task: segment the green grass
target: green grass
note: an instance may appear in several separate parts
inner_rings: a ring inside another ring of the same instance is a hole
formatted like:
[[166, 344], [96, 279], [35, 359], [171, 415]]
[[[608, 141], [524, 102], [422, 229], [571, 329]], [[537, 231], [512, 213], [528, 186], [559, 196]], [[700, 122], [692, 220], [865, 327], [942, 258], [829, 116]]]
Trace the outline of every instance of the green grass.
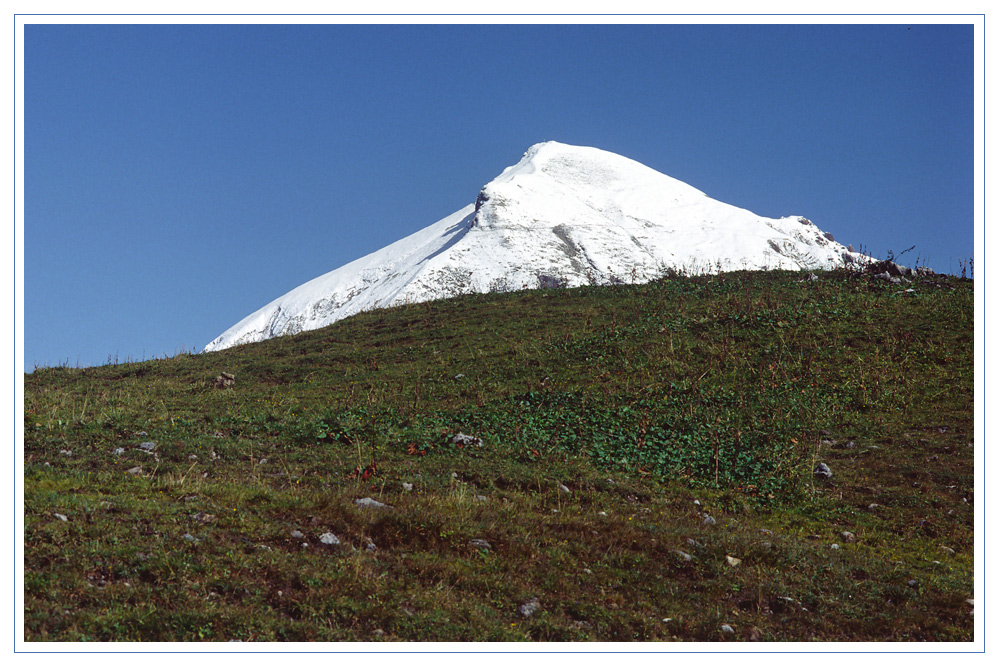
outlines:
[[[324, 329], [214, 353], [83, 369], [45, 368], [25, 376], [25, 639], [32, 641], [377, 641], [540, 641], [911, 640], [972, 641], [973, 572], [973, 282], [946, 276], [912, 283], [914, 294], [835, 272], [809, 283], [789, 272], [738, 273], [665, 279], [653, 284], [477, 295], [362, 314]], [[213, 380], [224, 371], [237, 376], [233, 389], [215, 389]], [[533, 597], [542, 605], [530, 618], [518, 615], [518, 606]], [[834, 471], [829, 481], [814, 480], [812, 470], [822, 460]], [[353, 502], [372, 496], [392, 509], [361, 509]], [[480, 446], [451, 443], [459, 431], [482, 439]], [[319, 541], [328, 531], [340, 538], [334, 547]], [[474, 538], [489, 541], [489, 551], [469, 544]]]

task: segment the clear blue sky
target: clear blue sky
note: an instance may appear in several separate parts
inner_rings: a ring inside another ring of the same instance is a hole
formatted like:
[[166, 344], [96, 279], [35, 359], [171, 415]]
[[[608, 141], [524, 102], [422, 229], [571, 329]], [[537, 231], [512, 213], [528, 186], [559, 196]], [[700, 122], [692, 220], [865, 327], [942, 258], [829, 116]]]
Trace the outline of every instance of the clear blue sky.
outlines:
[[767, 216], [804, 215], [837, 238], [881, 256], [917, 245], [902, 261], [917, 260], [947, 272], [974, 253], [973, 34], [972, 26], [885, 25], [881, 26], [159, 26], [26, 25], [25, 34], [24, 364], [27, 371], [38, 365], [89, 365], [197, 350], [242, 318], [293, 288], [425, 226], [474, 201], [479, 188], [517, 160], [529, 145], [546, 140], [593, 146], [625, 155], [702, 190], [712, 197]]

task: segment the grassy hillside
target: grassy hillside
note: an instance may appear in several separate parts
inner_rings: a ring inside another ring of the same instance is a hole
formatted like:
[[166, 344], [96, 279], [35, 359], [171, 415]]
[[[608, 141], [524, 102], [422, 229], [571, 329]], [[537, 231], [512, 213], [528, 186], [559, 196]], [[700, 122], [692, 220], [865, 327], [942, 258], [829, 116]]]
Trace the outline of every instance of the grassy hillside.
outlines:
[[[40, 369], [25, 377], [25, 635], [28, 640], [259, 641], [363, 641], [972, 640], [973, 552], [973, 282], [938, 276], [899, 286], [833, 272], [809, 282], [796, 272], [769, 272], [674, 278], [647, 285], [476, 295], [364, 314], [317, 331], [208, 354], [83, 369]], [[236, 378], [229, 388], [215, 386], [223, 371]], [[833, 473], [827, 480], [813, 474], [821, 462]], [[360, 507], [366, 497], [390, 507]]]

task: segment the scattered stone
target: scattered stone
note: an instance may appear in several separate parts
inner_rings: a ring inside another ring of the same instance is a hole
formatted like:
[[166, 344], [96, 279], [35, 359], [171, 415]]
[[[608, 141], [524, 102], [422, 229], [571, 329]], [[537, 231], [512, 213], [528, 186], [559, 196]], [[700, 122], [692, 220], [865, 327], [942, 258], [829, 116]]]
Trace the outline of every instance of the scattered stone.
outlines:
[[840, 534], [841, 537], [845, 542], [850, 543], [856, 542], [856, 536], [852, 532], [848, 531], [842, 531]]
[[488, 500], [488, 497], [487, 497], [483, 495], [476, 495], [475, 498], [478, 501], [483, 502]]
[[762, 528], [758, 531], [763, 534], [768, 535], [773, 535], [773, 533], [770, 529]]
[[608, 515], [606, 511], [599, 511], [599, 516], [601, 516], [605, 517]]
[[155, 442], [150, 441], [146, 442], [140, 443], [138, 447], [144, 451], [151, 452], [155, 450], [156, 446]]
[[710, 516], [711, 515], [706, 515], [703, 520], [702, 524], [705, 525], [714, 525], [717, 523], [714, 517]]
[[720, 627], [720, 631], [725, 634], [734, 634], [735, 632], [732, 626], [731, 626], [727, 624], [722, 624]]
[[829, 480], [832, 476], [832, 472], [828, 465], [824, 463], [819, 463], [815, 468], [813, 472], [814, 477], [824, 480]]
[[456, 380], [458, 380], [464, 377], [465, 375], [461, 373], [454, 376], [455, 381]]
[[196, 542], [199, 540], [189, 533], [185, 533], [182, 537], [183, 540], [190, 542]]
[[68, 522], [68, 517], [65, 515], [58, 513], [53, 513], [56, 518], [64, 522]]
[[839, 550], [840, 548], [839, 544], [835, 543], [834, 543], [830, 545], [830, 549], [835, 550]]
[[672, 618], [668, 617], [666, 617], [662, 619], [663, 624], [664, 623], [668, 623], [672, 621]]
[[141, 466], [136, 466], [127, 470], [127, 473], [133, 475], [138, 475], [142, 474], [143, 471]]
[[702, 505], [701, 504], [700, 500], [696, 499], [695, 499], [693, 503], [698, 506]]
[[354, 504], [361, 508], [384, 509], [393, 509], [393, 506], [379, 502], [369, 497], [355, 499]]
[[687, 541], [688, 545], [689, 545], [696, 548], [704, 548], [704, 544], [694, 539], [688, 537]]
[[291, 538], [296, 540], [303, 539], [306, 535], [298, 529], [294, 529], [290, 534]]
[[811, 272], [810, 272], [804, 277], [803, 281], [816, 281], [818, 280], [818, 276]]
[[411, 492], [412, 491], [414, 487], [412, 483], [404, 482], [403, 481], [402, 486], [403, 490], [407, 492]]
[[671, 551], [679, 556], [684, 562], [689, 562], [693, 560], [693, 556], [687, 553], [677, 549]]
[[880, 506], [879, 505], [878, 503], [873, 503], [868, 505], [868, 510], [873, 511]]
[[72, 456], [73, 451], [71, 450], [60, 450], [59, 453], [66, 456]]
[[519, 615], [526, 618], [530, 617], [542, 607], [538, 599], [534, 597], [519, 605], [517, 610]]
[[198, 455], [192, 454], [188, 456], [189, 461], [193, 461], [197, 460], [197, 456]]
[[566, 493], [570, 493], [570, 489], [563, 484], [559, 484], [559, 490], [562, 492]]
[[732, 567], [736, 567], [743, 563], [741, 559], [733, 557], [729, 555], [726, 555], [726, 560], [728, 564]]
[[365, 546], [365, 550], [368, 552], [375, 552], [377, 549], [376, 545], [372, 542], [368, 541]]
[[482, 445], [482, 441], [477, 437], [464, 434], [461, 432], [452, 437], [451, 442], [453, 445], [464, 446], [476, 446], [478, 447]]
[[125, 453], [125, 449], [122, 447], [118, 447], [113, 450], [112, 453], [115, 456], [119, 456]]
[[748, 640], [754, 642], [759, 642], [762, 638], [762, 631], [756, 626], [751, 628], [748, 635]]
[[327, 532], [319, 536], [319, 541], [325, 545], [339, 545], [340, 541], [338, 537], [334, 534], [330, 532]]
[[855, 449], [856, 445], [854, 441], [847, 441], [843, 446], [844, 449], [849, 449], [847, 450]]
[[373, 636], [378, 637], [382, 637], [386, 634], [385, 633], [382, 629], [375, 629], [373, 632]]
[[477, 549], [491, 551], [491, 544], [485, 539], [476, 538], [469, 541], [469, 545]]
[[956, 551], [952, 548], [945, 546], [940, 546], [941, 551], [945, 552], [947, 554], [952, 555], [956, 554]]
[[202, 510], [190, 516], [192, 519], [201, 524], [207, 524], [215, 521], [216, 515], [204, 513]]
[[214, 379], [214, 387], [218, 389], [229, 389], [235, 384], [236, 376], [227, 372], [223, 372]]

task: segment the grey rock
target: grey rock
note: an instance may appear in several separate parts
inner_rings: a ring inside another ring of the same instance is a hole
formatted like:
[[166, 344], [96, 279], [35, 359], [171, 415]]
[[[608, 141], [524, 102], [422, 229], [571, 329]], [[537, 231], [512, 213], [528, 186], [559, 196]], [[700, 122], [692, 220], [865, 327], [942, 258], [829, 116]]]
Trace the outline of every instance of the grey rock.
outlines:
[[852, 253], [856, 252], [855, 249], [852, 244], [848, 244], [847, 248], [848, 252]]
[[720, 630], [722, 633], [729, 634], [734, 634], [735, 632], [732, 626], [731, 626], [727, 624], [723, 624], [720, 626]]
[[368, 541], [365, 546], [365, 550], [368, 552], [375, 552], [377, 549], [376, 545], [372, 542]]
[[486, 550], [488, 551], [491, 550], [491, 544], [485, 539], [481, 539], [477, 538], [469, 541], [469, 545], [477, 549]]
[[834, 550], [838, 550], [840, 549], [840, 545], [836, 543], [834, 543], [830, 545], [830, 549]]
[[325, 545], [339, 545], [340, 541], [338, 537], [334, 534], [330, 532], [326, 532], [319, 537], [321, 543]]
[[464, 434], [461, 432], [452, 437], [451, 442], [453, 445], [468, 446], [482, 446], [482, 441], [477, 437]]
[[570, 493], [570, 489], [561, 483], [559, 486], [559, 490], [562, 492], [566, 493]]
[[518, 614], [526, 618], [530, 617], [538, 611], [542, 607], [538, 599], [533, 597], [518, 606]]
[[148, 452], [151, 452], [157, 448], [155, 442], [149, 441], [145, 442], [139, 444], [139, 448]]
[[56, 518], [64, 522], [68, 522], [68, 517], [65, 515], [58, 513], [53, 513]]
[[126, 471], [129, 474], [134, 475], [138, 475], [142, 473], [143, 471], [141, 466], [136, 466], [132, 468], [131, 468]]
[[842, 531], [840, 534], [841, 537], [845, 542], [850, 543], [856, 542], [856, 536], [852, 532], [848, 531]]
[[829, 480], [832, 476], [832, 472], [828, 465], [824, 463], [819, 463], [815, 468], [813, 472], [814, 477], [824, 480]]
[[112, 454], [116, 456], [119, 456], [125, 453], [125, 448], [121, 447], [120, 447], [113, 449]]
[[296, 539], [297, 540], [301, 539], [305, 537], [304, 533], [297, 529], [291, 532], [290, 535], [292, 539]]
[[360, 508], [381, 509], [393, 509], [393, 506], [379, 502], [369, 497], [355, 499], [354, 504]]
[[680, 557], [684, 562], [689, 562], [693, 560], [693, 556], [687, 553], [677, 549], [671, 551]]
[[412, 483], [404, 482], [403, 481], [402, 486], [403, 490], [408, 492], [412, 491], [414, 487]]
[[190, 542], [196, 542], [199, 540], [193, 536], [193, 535], [189, 533], [185, 533], [182, 537], [183, 540]]
[[714, 525], [717, 523], [714, 517], [710, 516], [711, 515], [706, 515], [703, 520], [702, 524], [705, 525]]

